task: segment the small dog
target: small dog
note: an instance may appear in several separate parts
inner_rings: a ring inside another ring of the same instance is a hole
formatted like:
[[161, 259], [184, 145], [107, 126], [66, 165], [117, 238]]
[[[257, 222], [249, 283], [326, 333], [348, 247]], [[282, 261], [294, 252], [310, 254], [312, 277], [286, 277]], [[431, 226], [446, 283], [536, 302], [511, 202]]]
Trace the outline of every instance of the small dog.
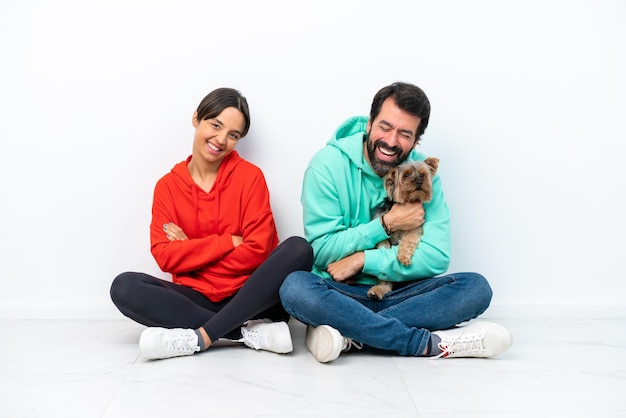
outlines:
[[[440, 159], [434, 157], [430, 157], [423, 161], [404, 163], [390, 170], [382, 179], [387, 196], [383, 205], [376, 213], [375, 217], [381, 216], [390, 210], [394, 203], [400, 203], [429, 202], [432, 197], [432, 179], [436, 173]], [[405, 267], [411, 263], [413, 254], [418, 246], [423, 233], [423, 226], [411, 231], [393, 231], [389, 239], [378, 244], [376, 248], [389, 248], [393, 245], [398, 245], [398, 259]], [[392, 282], [380, 280], [378, 284], [371, 287], [367, 294], [370, 299], [380, 300], [392, 290]]]

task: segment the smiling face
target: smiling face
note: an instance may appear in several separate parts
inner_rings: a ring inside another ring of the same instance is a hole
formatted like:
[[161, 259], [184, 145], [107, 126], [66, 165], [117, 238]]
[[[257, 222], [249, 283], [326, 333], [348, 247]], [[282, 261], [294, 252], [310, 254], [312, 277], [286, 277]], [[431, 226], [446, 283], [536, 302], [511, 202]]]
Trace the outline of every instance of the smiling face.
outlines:
[[368, 136], [365, 155], [373, 170], [382, 177], [392, 168], [403, 162], [416, 144], [418, 139], [417, 133], [421, 119], [400, 109], [392, 97], [383, 102], [380, 112], [374, 121], [370, 120], [367, 125]]
[[219, 164], [223, 159], [227, 155], [232, 151], [242, 135], [244, 128], [245, 120], [243, 114], [237, 109], [233, 107], [226, 107], [220, 114], [213, 118], [197, 120], [197, 112], [195, 112], [192, 119], [192, 123], [195, 128], [192, 156], [193, 159], [202, 160], [209, 164]]

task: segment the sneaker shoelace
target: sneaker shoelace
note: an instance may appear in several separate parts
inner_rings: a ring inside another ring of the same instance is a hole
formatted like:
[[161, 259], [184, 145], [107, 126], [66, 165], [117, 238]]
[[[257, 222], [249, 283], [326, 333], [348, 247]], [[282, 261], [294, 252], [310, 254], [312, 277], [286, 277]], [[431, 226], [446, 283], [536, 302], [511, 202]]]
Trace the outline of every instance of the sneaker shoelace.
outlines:
[[263, 333], [259, 332], [255, 330], [251, 330], [246, 328], [242, 328], [242, 337], [252, 345], [257, 350], [267, 346], [268, 345], [267, 340], [267, 336]]
[[342, 351], [346, 352], [352, 349], [353, 347], [359, 350], [361, 350], [363, 348], [363, 344], [361, 343], [356, 342], [349, 338], [345, 338], [345, 347]]
[[181, 353], [191, 353], [195, 352], [196, 347], [193, 343], [193, 335], [188, 335], [180, 334], [175, 337], [167, 340], [167, 350], [172, 352]]
[[478, 353], [485, 350], [484, 343], [484, 337], [481, 333], [472, 338], [463, 338], [465, 334], [460, 334], [450, 342], [442, 340], [438, 345], [442, 352], [438, 355], [430, 358], [443, 358], [460, 353]]

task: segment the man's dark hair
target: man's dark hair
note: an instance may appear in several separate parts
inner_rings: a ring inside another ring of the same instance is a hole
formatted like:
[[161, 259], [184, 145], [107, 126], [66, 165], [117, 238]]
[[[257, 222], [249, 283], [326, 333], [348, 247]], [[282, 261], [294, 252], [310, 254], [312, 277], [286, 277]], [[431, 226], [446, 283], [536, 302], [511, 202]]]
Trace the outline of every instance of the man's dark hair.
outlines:
[[370, 115], [370, 121], [374, 121], [380, 112], [383, 103], [387, 98], [392, 98], [399, 108], [408, 113], [421, 118], [415, 140], [419, 140], [428, 125], [430, 113], [430, 104], [428, 99], [423, 90], [413, 84], [401, 82], [396, 82], [379, 90], [374, 97], [371, 108]]
[[239, 110], [243, 115], [245, 120], [243, 129], [241, 133], [241, 137], [244, 137], [248, 132], [250, 125], [250, 116], [248, 104], [246, 98], [237, 90], [230, 88], [219, 88], [209, 93], [203, 100], [202, 100], [197, 109], [197, 120], [199, 121], [216, 117], [225, 109], [229, 107], [233, 107]]

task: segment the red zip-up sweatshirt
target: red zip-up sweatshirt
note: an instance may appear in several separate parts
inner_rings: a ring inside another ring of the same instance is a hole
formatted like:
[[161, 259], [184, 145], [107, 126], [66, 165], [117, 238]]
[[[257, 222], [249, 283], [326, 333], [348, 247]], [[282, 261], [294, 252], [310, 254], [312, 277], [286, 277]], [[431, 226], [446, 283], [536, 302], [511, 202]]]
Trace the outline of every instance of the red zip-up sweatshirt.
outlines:
[[[214, 185], [208, 194], [202, 190], [192, 179], [187, 167], [191, 157], [175, 165], [171, 171], [160, 179], [155, 186], [152, 210], [152, 220], [150, 229], [151, 251], [160, 268], [165, 272], [171, 273], [173, 282], [190, 287], [202, 293], [215, 303], [235, 293], [278, 244], [278, 236], [270, 204], [269, 191], [263, 174], [260, 168], [241, 158], [235, 150], [222, 159]], [[189, 239], [182, 241], [178, 240], [169, 242], [163, 229], [163, 224], [172, 222], [181, 227]], [[234, 248], [231, 235], [243, 236], [242, 244]]]

